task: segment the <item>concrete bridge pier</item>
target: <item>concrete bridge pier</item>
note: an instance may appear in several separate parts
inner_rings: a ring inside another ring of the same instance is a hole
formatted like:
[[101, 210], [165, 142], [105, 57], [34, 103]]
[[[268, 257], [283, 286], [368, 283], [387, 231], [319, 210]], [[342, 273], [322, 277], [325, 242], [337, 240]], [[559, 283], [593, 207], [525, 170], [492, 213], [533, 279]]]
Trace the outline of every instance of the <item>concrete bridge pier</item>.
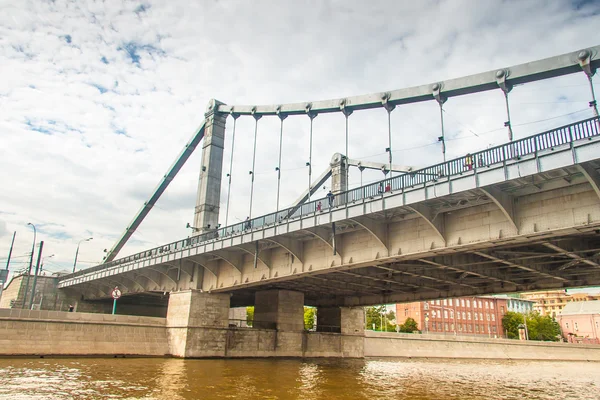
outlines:
[[303, 356], [304, 313], [304, 294], [300, 292], [285, 290], [266, 290], [255, 293], [255, 303], [253, 327], [257, 329], [275, 329], [275, 335], [274, 352], [276, 356], [289, 357]]
[[230, 294], [212, 294], [204, 293], [199, 290], [188, 290], [171, 293], [169, 300], [166, 325], [170, 351], [173, 356], [185, 358], [222, 357], [226, 354], [226, 346], [230, 301]]
[[361, 307], [317, 307], [317, 332], [328, 332], [340, 334], [339, 349], [339, 356], [344, 357], [364, 357], [364, 351], [365, 324], [364, 313], [364, 309]]

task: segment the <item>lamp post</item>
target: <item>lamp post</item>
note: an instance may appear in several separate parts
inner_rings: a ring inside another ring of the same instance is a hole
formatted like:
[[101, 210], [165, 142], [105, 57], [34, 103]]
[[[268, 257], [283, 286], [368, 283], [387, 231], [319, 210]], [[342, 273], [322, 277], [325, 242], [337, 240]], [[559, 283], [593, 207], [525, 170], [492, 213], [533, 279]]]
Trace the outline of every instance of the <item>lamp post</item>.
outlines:
[[22, 308], [25, 308], [26, 298], [27, 300], [27, 294], [29, 287], [30, 274], [31, 272], [32, 266], [35, 247], [36, 237], [36, 229], [35, 225], [29, 222], [28, 221], [27, 225], [31, 225], [33, 228], [34, 232], [34, 236], [32, 246], [30, 261], [29, 266], [27, 271], [26, 280], [25, 290], [24, 292]]
[[39, 272], [40, 276], [42, 273], [45, 259], [54, 257], [55, 255], [56, 254], [51, 254], [53, 255], [45, 256], [43, 257], [42, 260]]
[[89, 241], [93, 239], [91, 236], [90, 238], [79, 240], [77, 248], [74, 261], [73, 270], [72, 272], [74, 273], [76, 269], [76, 266], [80, 244], [85, 241], [85, 242]]

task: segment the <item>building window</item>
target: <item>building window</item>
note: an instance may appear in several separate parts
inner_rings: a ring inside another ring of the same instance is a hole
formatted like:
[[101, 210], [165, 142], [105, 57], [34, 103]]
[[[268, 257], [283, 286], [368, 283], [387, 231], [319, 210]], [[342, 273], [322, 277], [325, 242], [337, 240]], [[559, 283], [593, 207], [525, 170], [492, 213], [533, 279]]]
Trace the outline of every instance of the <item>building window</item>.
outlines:
[[504, 306], [501, 306], [501, 313], [504, 314], [505, 313], [504, 308]]
[[453, 300], [451, 299], [449, 299], [449, 305], [452, 306], [453, 306]]
[[495, 321], [495, 314], [492, 314], [491, 316], [491, 320], [494, 321]]
[[496, 333], [496, 326], [494, 326], [496, 325], [492, 326], [492, 332], [495, 333]]
[[578, 328], [578, 323], [576, 322], [575, 321], [574, 326], [574, 327], [577, 332]]
[[472, 325], [470, 324], [468, 324], [467, 327], [468, 332], [472, 332]]
[[443, 299], [443, 305], [446, 306], [447, 304], [447, 299]]
[[478, 333], [479, 333], [479, 325], [475, 325], [475, 332]]
[[482, 305], [482, 301], [479, 300], [478, 303], [478, 305], [480, 309], [483, 308]]
[[462, 319], [465, 320], [466, 320], [466, 313], [464, 312], [462, 312]]
[[471, 312], [467, 312], [467, 318], [470, 322], [471, 318]]
[[480, 320], [483, 321], [484, 320], [483, 317], [483, 313], [479, 313]]
[[436, 312], [434, 309], [432, 312], [432, 318], [435, 318], [436, 316]]
[[474, 320], [477, 321], [478, 319], [478, 315], [475, 311], [474, 316]]
[[451, 325], [451, 331], [454, 331], [455, 330], [455, 326], [453, 322]]
[[569, 323], [567, 322], [566, 321], [565, 326], [568, 330], [569, 328]]
[[446, 331], [450, 330], [448, 328], [448, 323], [445, 323], [444, 326], [444, 330]]
[[440, 300], [436, 300], [436, 305], [440, 305]]
[[466, 306], [469, 307], [470, 307], [470, 300], [467, 299], [466, 302]]
[[408, 308], [405, 308], [405, 316], [408, 316], [409, 315], [409, 311]]
[[461, 301], [461, 306], [464, 307], [465, 307], [465, 301], [466, 300], [462, 299], [461, 299], [460, 303]]
[[487, 321], [490, 321], [490, 314], [488, 313], [486, 313], [486, 317]]
[[453, 319], [454, 317], [454, 312], [452, 309], [450, 312], [450, 318]]
[[447, 320], [448, 316], [448, 311], [446, 310], [444, 310], [444, 318], [446, 318]]
[[488, 309], [489, 308], [489, 304], [486, 300], [484, 303], [485, 303], [485, 308]]
[[492, 309], [493, 311], [494, 307], [494, 303], [492, 302], [490, 302], [490, 309]]

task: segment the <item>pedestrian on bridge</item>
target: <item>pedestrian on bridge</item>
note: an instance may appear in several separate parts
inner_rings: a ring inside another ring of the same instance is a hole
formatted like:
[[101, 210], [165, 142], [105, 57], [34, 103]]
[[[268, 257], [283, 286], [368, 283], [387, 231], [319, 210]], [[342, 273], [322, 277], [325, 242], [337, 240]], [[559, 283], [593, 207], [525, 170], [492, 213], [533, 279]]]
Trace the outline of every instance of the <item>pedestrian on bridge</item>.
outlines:
[[251, 222], [249, 217], [247, 217], [245, 223], [245, 230], [250, 230], [251, 228]]
[[322, 204], [320, 200], [317, 204], [316, 209], [317, 212], [321, 212], [322, 210]]
[[333, 207], [334, 201], [335, 196], [333, 194], [330, 189], [326, 196], [327, 197], [329, 202], [329, 206], [330, 208]]
[[465, 166], [467, 169], [468, 170], [472, 170], [473, 166], [473, 159], [470, 153], [467, 153], [466, 157], [465, 158]]

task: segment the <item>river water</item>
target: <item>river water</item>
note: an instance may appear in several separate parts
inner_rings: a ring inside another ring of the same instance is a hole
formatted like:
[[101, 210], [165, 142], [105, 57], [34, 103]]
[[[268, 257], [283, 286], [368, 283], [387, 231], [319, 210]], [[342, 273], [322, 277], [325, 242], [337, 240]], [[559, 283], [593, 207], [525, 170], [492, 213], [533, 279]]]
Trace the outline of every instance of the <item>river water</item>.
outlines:
[[145, 359], [21, 359], [0, 359], [0, 399], [277, 399], [413, 399], [417, 400], [462, 399], [600, 399], [600, 363], [572, 362], [417, 360], [393, 359], [342, 360], [336, 359], [282, 360], [270, 359], [215, 360]]

